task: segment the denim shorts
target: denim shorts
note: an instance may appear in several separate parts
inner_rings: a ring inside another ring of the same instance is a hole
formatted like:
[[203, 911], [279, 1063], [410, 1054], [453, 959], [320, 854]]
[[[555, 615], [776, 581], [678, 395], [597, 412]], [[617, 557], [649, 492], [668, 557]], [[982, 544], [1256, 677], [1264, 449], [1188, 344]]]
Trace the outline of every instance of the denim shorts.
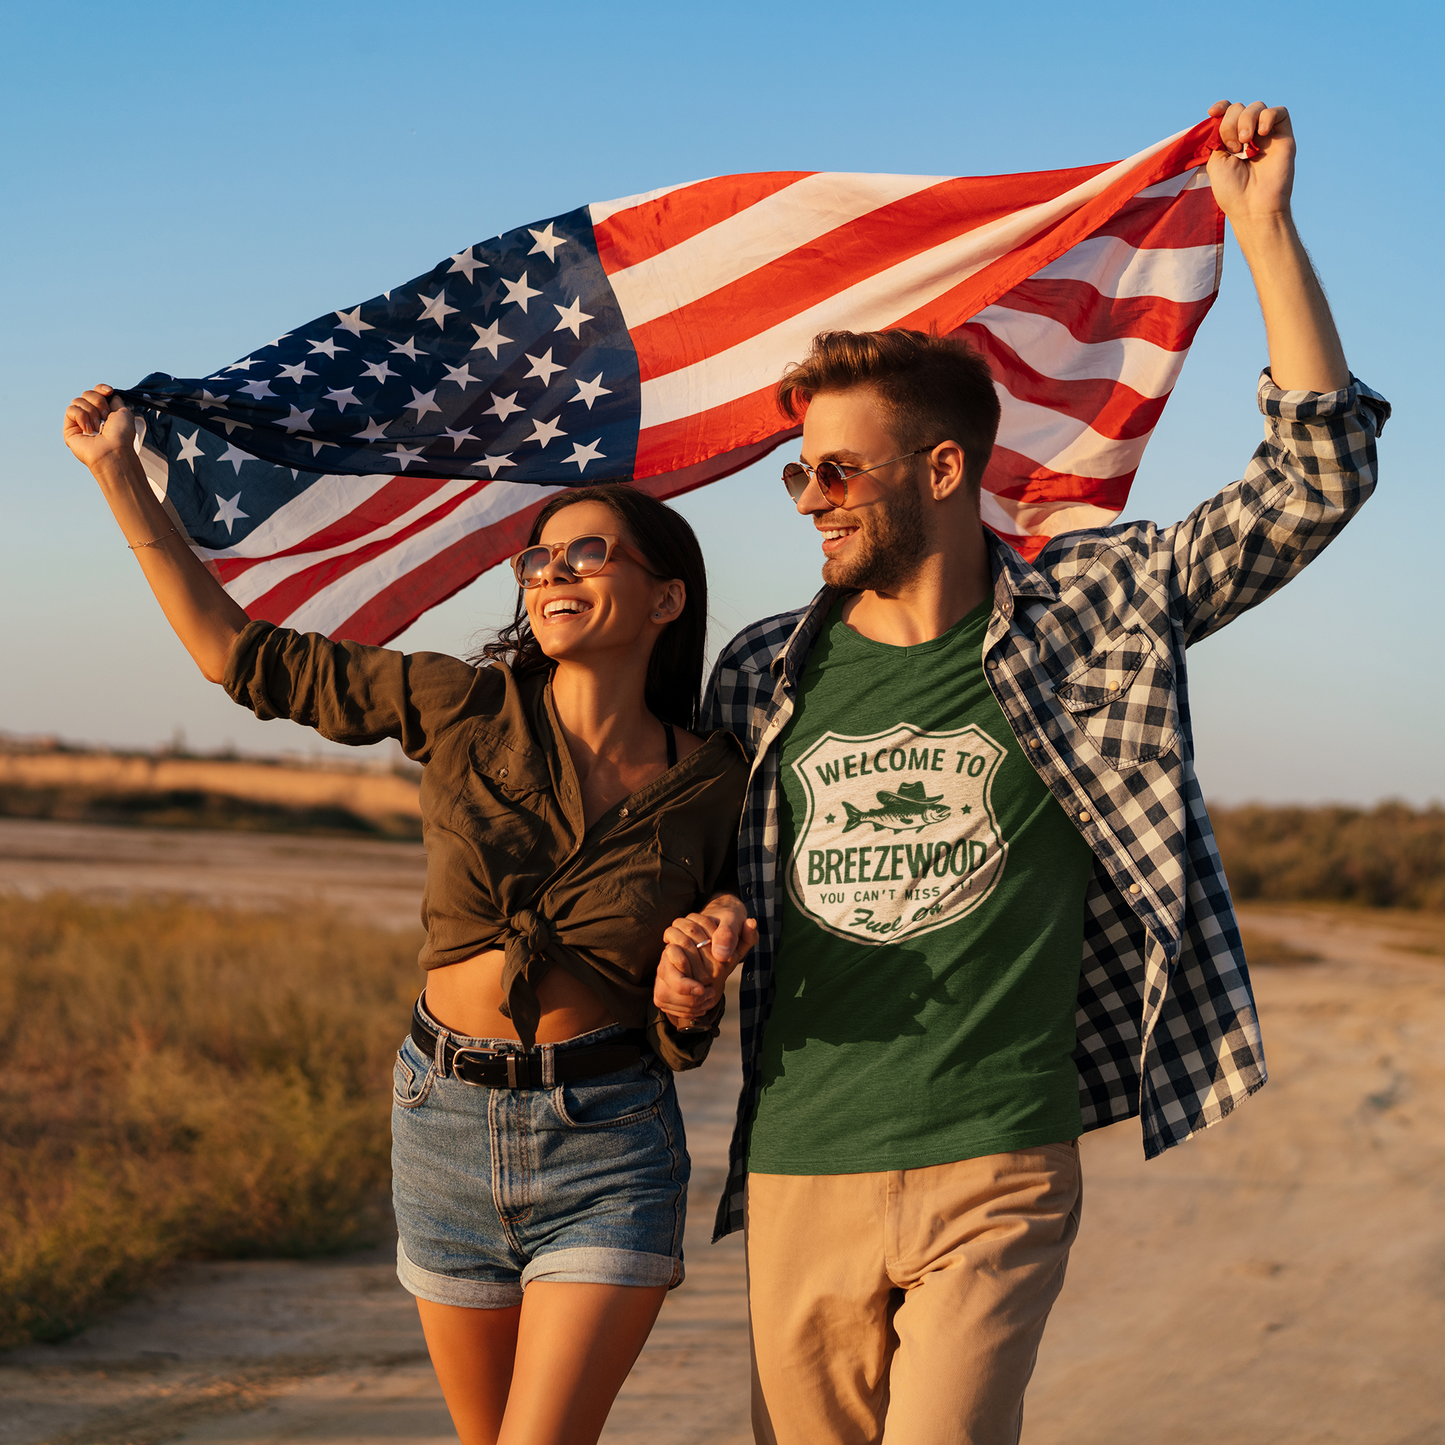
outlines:
[[[393, 1193], [398, 1231], [398, 1276], [405, 1289], [430, 1302], [480, 1308], [504, 1308], [520, 1303], [525, 1285], [535, 1280], [672, 1288], [683, 1279], [682, 1245], [690, 1164], [671, 1071], [650, 1053], [625, 1070], [546, 1088], [509, 1090], [469, 1085], [453, 1076], [444, 1077], [408, 1035], [399, 1050], [394, 1074]], [[605, 1042], [626, 1031], [616, 1024], [555, 1045], [556, 1055]], [[518, 1041], [451, 1036], [458, 1046], [520, 1051]]]

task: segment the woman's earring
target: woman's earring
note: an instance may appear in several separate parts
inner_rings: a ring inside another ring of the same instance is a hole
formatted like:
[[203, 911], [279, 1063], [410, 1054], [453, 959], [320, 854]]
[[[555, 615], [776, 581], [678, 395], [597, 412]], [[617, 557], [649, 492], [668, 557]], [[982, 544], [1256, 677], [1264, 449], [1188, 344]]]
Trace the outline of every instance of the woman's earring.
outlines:
[[661, 616], [660, 612], [655, 611], [653, 614], [653, 618], [656, 620], [660, 620]]

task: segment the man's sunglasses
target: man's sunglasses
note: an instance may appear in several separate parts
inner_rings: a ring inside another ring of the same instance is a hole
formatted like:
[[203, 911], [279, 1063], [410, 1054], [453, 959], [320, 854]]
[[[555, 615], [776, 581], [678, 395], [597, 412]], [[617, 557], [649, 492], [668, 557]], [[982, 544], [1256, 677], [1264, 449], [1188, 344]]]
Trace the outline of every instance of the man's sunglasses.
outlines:
[[783, 470], [782, 479], [790, 497], [795, 503], [799, 500], [812, 480], [816, 480], [824, 498], [831, 506], [846, 507], [849, 478], [880, 469], [897, 461], [931, 451], [936, 444], [931, 444], [870, 467], [860, 468], [829, 461], [820, 462], [815, 469], [800, 462], [789, 463]]
[[511, 558], [511, 565], [521, 588], [528, 589], [542, 585], [547, 568], [560, 555], [567, 570], [578, 578], [594, 575], [602, 570], [615, 552], [622, 552], [640, 563], [651, 575], [655, 575], [643, 560], [618, 537], [602, 534], [588, 534], [562, 542], [529, 546]]

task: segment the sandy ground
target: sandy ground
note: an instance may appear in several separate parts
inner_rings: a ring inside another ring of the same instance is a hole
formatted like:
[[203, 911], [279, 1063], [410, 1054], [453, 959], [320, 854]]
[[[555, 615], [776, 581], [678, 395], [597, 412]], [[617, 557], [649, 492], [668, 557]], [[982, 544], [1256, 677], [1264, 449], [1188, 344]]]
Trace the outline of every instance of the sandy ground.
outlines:
[[[1143, 1163], [1136, 1123], [1085, 1137], [1085, 1221], [1030, 1391], [1024, 1436], [1029, 1445], [1109, 1445], [1132, 1438], [1182, 1445], [1427, 1445], [1445, 1437], [1445, 961], [1440, 928], [1387, 915], [1316, 909], [1247, 909], [1247, 929], [1318, 955], [1319, 962], [1255, 970], [1272, 1081], [1230, 1121], [1152, 1164]], [[146, 1445], [150, 1442], [443, 1442], [454, 1438], [426, 1359], [414, 1311], [384, 1251], [337, 1261], [204, 1264], [184, 1267], [73, 1341], [0, 1356], [0, 1445]], [[203, 834], [181, 835], [0, 822], [0, 891], [167, 892], [265, 906], [301, 896], [411, 922], [421, 878], [415, 846]], [[608, 1423], [607, 1445], [733, 1445], [748, 1441], [746, 1319], [739, 1240], [707, 1244], [737, 1081], [736, 1037], [725, 1038], [706, 1069], [680, 1078], [695, 1166], [687, 1283], [673, 1294]]]

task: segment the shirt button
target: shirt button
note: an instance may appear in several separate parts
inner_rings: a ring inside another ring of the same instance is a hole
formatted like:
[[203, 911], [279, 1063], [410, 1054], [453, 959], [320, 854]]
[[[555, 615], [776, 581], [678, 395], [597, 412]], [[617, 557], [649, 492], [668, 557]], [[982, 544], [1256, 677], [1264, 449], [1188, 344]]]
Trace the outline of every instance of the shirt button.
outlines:
[[629, 809], [625, 806], [619, 810], [619, 817], [626, 818], [629, 814]]
[[499, 778], [505, 778], [507, 775], [507, 769], [504, 767], [500, 769], [498, 774]]
[[1029, 748], [1036, 750], [1041, 746], [1039, 740], [1035, 738], [1031, 738], [1029, 741]]
[[1128, 892], [1132, 895], [1136, 895], [1140, 893], [1140, 888], [1138, 884], [1130, 883]]
[[1091, 817], [1087, 810], [1079, 813], [1079, 822], [1086, 824], [1091, 821]]
[[991, 669], [996, 670], [1000, 667], [1000, 660], [995, 658], [989, 661], [988, 665]]

